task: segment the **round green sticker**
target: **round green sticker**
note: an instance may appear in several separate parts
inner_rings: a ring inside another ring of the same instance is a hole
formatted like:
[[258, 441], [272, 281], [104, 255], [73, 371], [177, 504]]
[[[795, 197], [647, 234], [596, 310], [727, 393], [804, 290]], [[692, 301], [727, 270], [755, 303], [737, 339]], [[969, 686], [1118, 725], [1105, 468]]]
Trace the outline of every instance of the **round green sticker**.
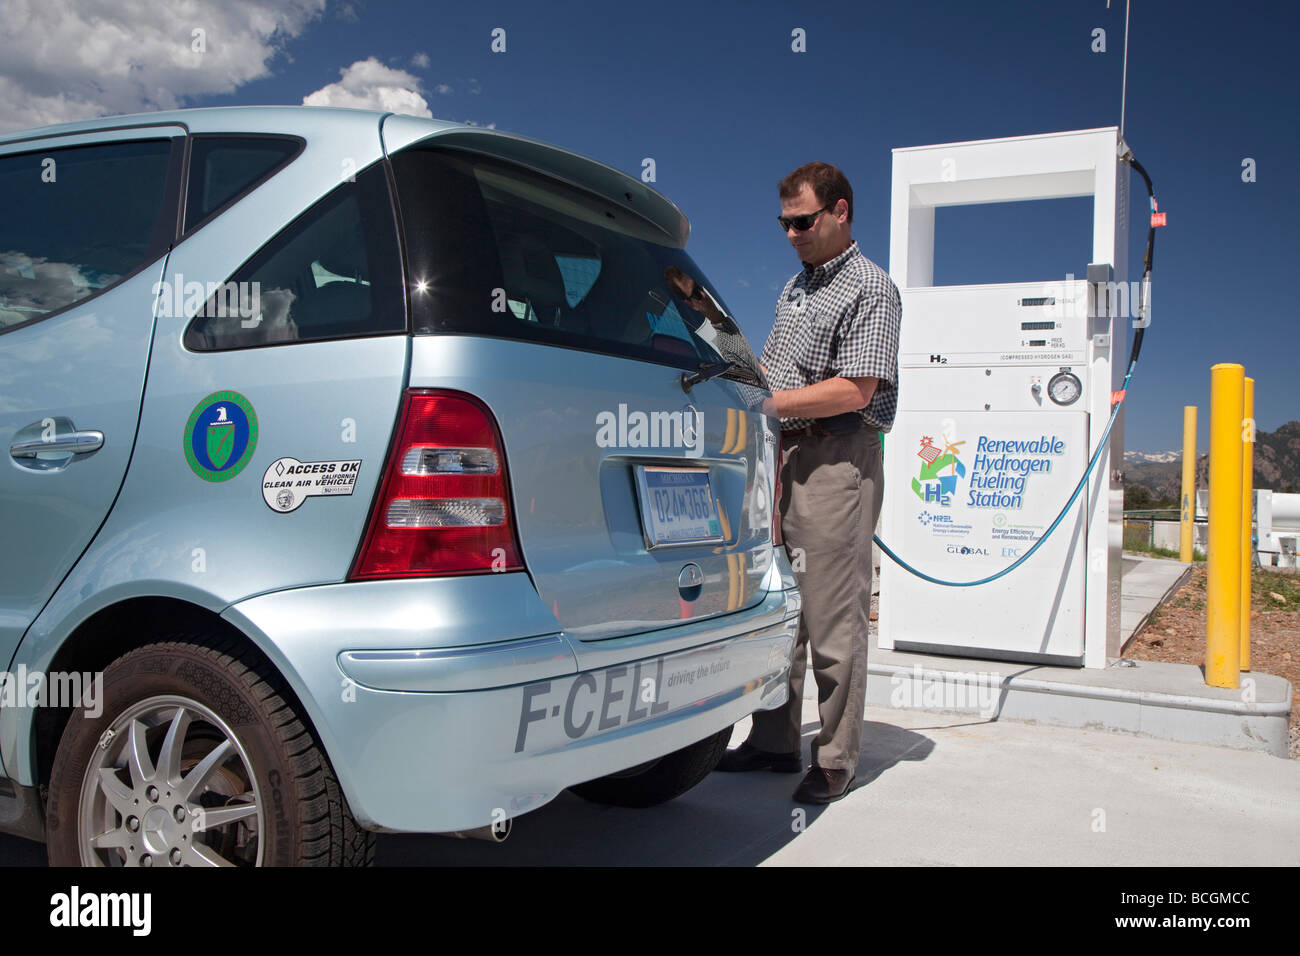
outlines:
[[215, 482], [226, 481], [240, 473], [251, 459], [257, 443], [258, 421], [253, 407], [246, 397], [237, 392], [226, 390], [212, 393], [197, 404], [189, 417], [184, 438], [186, 460], [194, 473], [205, 480]]

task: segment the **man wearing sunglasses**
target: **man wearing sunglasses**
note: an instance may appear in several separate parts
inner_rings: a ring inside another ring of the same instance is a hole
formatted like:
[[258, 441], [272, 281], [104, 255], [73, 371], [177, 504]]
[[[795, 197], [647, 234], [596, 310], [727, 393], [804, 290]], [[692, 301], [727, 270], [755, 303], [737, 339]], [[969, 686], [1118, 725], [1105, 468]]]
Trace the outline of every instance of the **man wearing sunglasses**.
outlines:
[[884, 270], [863, 256], [851, 235], [853, 189], [838, 167], [812, 162], [792, 172], [779, 185], [782, 212], [777, 220], [804, 266], [786, 285], [778, 300], [775, 322], [760, 359], [773, 391], [765, 411], [781, 418], [782, 446], [780, 510], [782, 533], [805, 602], [790, 676], [789, 699], [781, 709], [755, 712], [748, 740], [724, 756], [719, 770], [800, 773], [802, 694], [810, 646], [817, 685], [821, 728], [812, 745], [812, 766], [793, 795], [797, 803], [829, 803], [849, 793], [859, 758], [865, 699], [873, 537], [883, 492], [880, 432], [891, 429], [897, 404], [897, 360], [901, 307], [897, 288]]

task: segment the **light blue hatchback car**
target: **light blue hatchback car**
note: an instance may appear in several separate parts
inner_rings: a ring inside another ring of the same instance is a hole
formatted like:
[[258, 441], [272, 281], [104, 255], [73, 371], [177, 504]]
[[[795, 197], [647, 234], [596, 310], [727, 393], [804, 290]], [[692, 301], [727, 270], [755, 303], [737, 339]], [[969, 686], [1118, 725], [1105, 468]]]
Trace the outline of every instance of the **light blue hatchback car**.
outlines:
[[767, 392], [758, 362], [710, 283], [683, 251], [690, 227], [677, 207], [637, 180], [587, 158], [509, 134], [389, 114], [306, 108], [230, 108], [120, 117], [0, 136], [0, 436], [8, 450], [0, 485], [0, 829], [46, 842], [52, 863], [103, 865], [269, 865], [370, 863], [378, 831], [505, 834], [510, 821], [570, 788], [592, 801], [644, 807], [684, 793], [715, 767], [736, 720], [783, 702], [801, 601], [774, 522], [779, 429], [760, 409]]

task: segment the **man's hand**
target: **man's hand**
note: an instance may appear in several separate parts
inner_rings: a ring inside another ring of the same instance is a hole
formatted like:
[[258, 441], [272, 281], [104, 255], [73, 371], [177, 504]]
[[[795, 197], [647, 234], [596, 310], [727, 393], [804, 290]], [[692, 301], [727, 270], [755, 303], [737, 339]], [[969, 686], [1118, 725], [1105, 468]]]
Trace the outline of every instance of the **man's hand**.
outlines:
[[688, 306], [706, 317], [714, 326], [726, 331], [731, 331], [732, 322], [720, 309], [695, 278], [684, 273], [675, 267], [670, 266], [665, 271], [665, 279], [675, 287]]
[[765, 414], [783, 418], [821, 418], [861, 409], [869, 403], [876, 390], [878, 379], [872, 377], [856, 378], [833, 377], [811, 385], [800, 388], [773, 392], [772, 398], [765, 401], [763, 408]]

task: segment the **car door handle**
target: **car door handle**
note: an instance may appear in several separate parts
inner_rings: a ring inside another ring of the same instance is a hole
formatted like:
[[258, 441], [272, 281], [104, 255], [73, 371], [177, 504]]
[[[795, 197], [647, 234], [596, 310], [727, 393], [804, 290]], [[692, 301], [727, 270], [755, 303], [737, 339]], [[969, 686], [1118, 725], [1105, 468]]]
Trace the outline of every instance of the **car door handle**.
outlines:
[[36, 458], [40, 453], [59, 452], [76, 454], [85, 454], [100, 449], [104, 443], [104, 433], [97, 430], [84, 430], [61, 434], [50, 440], [38, 439], [17, 441], [10, 444], [10, 455], [15, 458]]

